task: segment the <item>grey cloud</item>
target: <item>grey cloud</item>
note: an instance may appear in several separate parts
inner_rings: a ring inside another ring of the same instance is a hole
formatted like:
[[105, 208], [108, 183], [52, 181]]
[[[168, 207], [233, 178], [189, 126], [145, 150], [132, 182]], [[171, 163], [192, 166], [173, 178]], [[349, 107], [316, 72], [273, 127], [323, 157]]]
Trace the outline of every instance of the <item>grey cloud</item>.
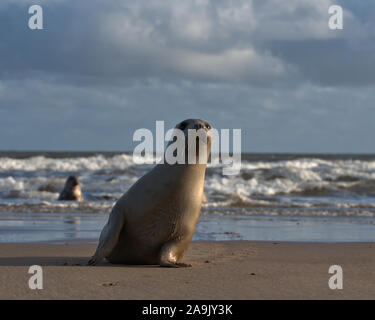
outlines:
[[29, 81], [22, 88], [23, 95], [19, 96], [17, 91], [13, 90], [18, 83], [8, 84], [4, 82], [0, 88], [8, 94], [1, 100], [8, 117], [0, 117], [0, 136], [4, 137], [0, 143], [2, 148], [15, 149], [34, 149], [41, 145], [50, 149], [103, 150], [133, 150], [132, 131], [142, 127], [154, 130], [155, 120], [165, 120], [168, 129], [183, 118], [199, 117], [210, 121], [215, 128], [241, 128], [243, 132], [243, 150], [257, 152], [275, 151], [282, 152], [364, 152], [373, 148], [373, 139], [375, 132], [372, 123], [375, 116], [373, 105], [375, 95], [370, 88], [362, 88], [353, 92], [343, 88], [327, 89], [306, 85], [296, 89], [271, 90], [264, 88], [224, 84], [194, 84], [188, 83], [176, 85], [157, 82], [145, 85], [137, 85], [125, 88], [104, 88], [61, 85], [57, 87], [53, 84], [47, 85], [43, 82]]
[[348, 85], [357, 86], [375, 84], [375, 46], [373, 49], [371, 44], [360, 43], [356, 48], [343, 39], [331, 39], [329, 40], [282, 41], [273, 41], [269, 46], [273, 54], [283, 60], [297, 66], [300, 73], [304, 75], [305, 79], [323, 86], [333, 86]]
[[69, 77], [78, 81], [100, 79], [104, 82], [118, 79], [133, 80], [156, 77], [167, 81], [179, 79], [204, 82], [244, 82], [256, 85], [271, 85], [275, 83], [300, 82], [300, 75], [293, 65], [295, 61], [286, 56], [283, 60], [263, 43], [270, 39], [331, 38], [328, 30], [323, 8], [327, 7], [330, 1], [321, 1], [325, 6], [312, 5], [310, 1], [291, 1], [286, 5], [276, 1], [267, 1], [267, 5], [259, 1], [199, 1], [189, 2], [163, 1], [113, 1], [66, 1], [46, 2], [44, 6], [45, 30], [34, 32], [26, 28], [25, 14], [27, 7], [24, 2], [17, 6], [7, 5], [1, 9], [2, 50], [0, 67], [2, 77], [32, 76], [46, 73], [57, 79]]
[[327, 28], [327, 9], [332, 0], [293, 0], [287, 1], [261, 0], [131, 1], [112, 0], [104, 1], [43, 0], [45, 31], [32, 31], [27, 28], [27, 8], [33, 1], [15, 1], [3, 0], [0, 4], [0, 129], [0, 149], [17, 149], [132, 150], [132, 132], [139, 127], [153, 128], [156, 120], [165, 120], [169, 127], [184, 118], [198, 117], [206, 119], [219, 128], [243, 128], [243, 147], [246, 151], [335, 152], [373, 152], [374, 86], [374, 29], [374, 13], [366, 10], [375, 7], [368, 1], [363, 1], [360, 6], [348, 1], [339, 1], [345, 8], [344, 31], [333, 32]]

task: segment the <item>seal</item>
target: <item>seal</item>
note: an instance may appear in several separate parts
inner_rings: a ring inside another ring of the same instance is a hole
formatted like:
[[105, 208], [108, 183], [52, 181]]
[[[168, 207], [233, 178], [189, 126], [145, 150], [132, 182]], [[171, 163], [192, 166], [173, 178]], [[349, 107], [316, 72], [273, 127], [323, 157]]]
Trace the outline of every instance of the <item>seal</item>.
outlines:
[[[88, 263], [90, 265], [95, 265], [105, 258], [111, 263], [118, 264], [158, 264], [163, 267], [187, 267], [192, 265], [180, 262], [193, 236], [201, 208], [206, 166], [211, 147], [211, 126], [205, 121], [197, 119], [188, 119], [175, 126], [184, 133], [185, 155], [185, 161], [190, 153], [196, 147], [196, 164], [187, 161], [180, 163], [170, 164], [164, 161], [156, 165], [153, 169], [140, 178], [117, 202], [112, 209], [107, 223], [101, 233], [98, 246], [95, 253]], [[190, 143], [188, 136], [188, 129], [198, 130], [206, 135], [203, 139], [205, 163], [199, 163], [199, 156], [198, 143]], [[167, 150], [164, 155], [164, 160], [166, 159]], [[169, 146], [176, 140], [172, 140]]]
[[58, 198], [59, 202], [60, 200], [73, 201], [83, 201], [83, 199], [79, 181], [77, 177], [73, 176], [69, 176], [67, 180], [63, 189]]

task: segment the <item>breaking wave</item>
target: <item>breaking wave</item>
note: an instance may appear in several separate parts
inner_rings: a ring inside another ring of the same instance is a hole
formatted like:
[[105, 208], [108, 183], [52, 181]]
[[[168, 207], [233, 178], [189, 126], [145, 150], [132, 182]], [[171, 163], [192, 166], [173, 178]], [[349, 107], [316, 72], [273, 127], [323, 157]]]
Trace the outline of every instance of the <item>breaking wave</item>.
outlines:
[[[234, 211], [250, 214], [337, 215], [357, 215], [374, 216], [375, 204], [375, 157], [354, 156], [350, 157], [330, 156], [311, 157], [296, 156], [290, 157], [276, 155], [251, 157], [245, 155], [242, 160], [241, 171], [237, 176], [223, 176], [221, 165], [209, 165], [206, 174], [205, 193], [208, 201], [203, 204], [203, 212], [230, 213]], [[35, 210], [39, 212], [108, 212], [116, 200], [142, 175], [153, 165], [138, 165], [130, 154], [91, 154], [82, 156], [70, 154], [59, 157], [37, 155], [18, 157], [9, 155], [0, 157], [0, 212], [26, 212]], [[69, 174], [75, 174], [80, 179], [85, 200], [82, 204], [57, 202], [58, 195]]]

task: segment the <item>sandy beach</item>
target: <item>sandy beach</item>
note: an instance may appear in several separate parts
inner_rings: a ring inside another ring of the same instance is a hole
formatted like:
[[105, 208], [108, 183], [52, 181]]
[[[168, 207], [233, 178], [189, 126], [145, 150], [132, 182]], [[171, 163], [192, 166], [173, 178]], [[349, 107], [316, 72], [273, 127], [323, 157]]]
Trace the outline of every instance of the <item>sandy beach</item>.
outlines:
[[[86, 266], [87, 259], [95, 249], [95, 244], [72, 243], [52, 244], [0, 244], [0, 299], [7, 299], [375, 299], [375, 264], [375, 243], [303, 243], [233, 241], [235, 242], [192, 242], [184, 260], [191, 263], [194, 267], [173, 269], [154, 266], [134, 266], [114, 265], [104, 262], [94, 268]], [[28, 268], [32, 265], [41, 265], [43, 269], [43, 290], [31, 290], [28, 286], [29, 275]], [[331, 290], [328, 286], [329, 275], [328, 268], [332, 265], [340, 265], [343, 269], [343, 290]]]

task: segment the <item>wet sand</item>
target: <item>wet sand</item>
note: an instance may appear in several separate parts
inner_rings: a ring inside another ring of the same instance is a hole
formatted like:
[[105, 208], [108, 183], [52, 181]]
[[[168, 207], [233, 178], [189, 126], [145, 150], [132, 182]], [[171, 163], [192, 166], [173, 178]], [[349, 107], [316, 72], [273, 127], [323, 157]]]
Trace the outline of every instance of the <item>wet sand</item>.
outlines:
[[[84, 265], [95, 249], [95, 244], [74, 243], [66, 244], [0, 244], [0, 299], [7, 299], [375, 299], [375, 243], [303, 243], [234, 241], [232, 242], [193, 242], [185, 258], [186, 262], [192, 263], [193, 268], [161, 268], [157, 266], [134, 266], [114, 265], [104, 262], [94, 268]], [[29, 277], [28, 268], [32, 265], [41, 265], [43, 269], [43, 290], [31, 290], [28, 286]], [[330, 290], [327, 282], [332, 275], [327, 271], [331, 265], [340, 265], [343, 269], [343, 290]]]

